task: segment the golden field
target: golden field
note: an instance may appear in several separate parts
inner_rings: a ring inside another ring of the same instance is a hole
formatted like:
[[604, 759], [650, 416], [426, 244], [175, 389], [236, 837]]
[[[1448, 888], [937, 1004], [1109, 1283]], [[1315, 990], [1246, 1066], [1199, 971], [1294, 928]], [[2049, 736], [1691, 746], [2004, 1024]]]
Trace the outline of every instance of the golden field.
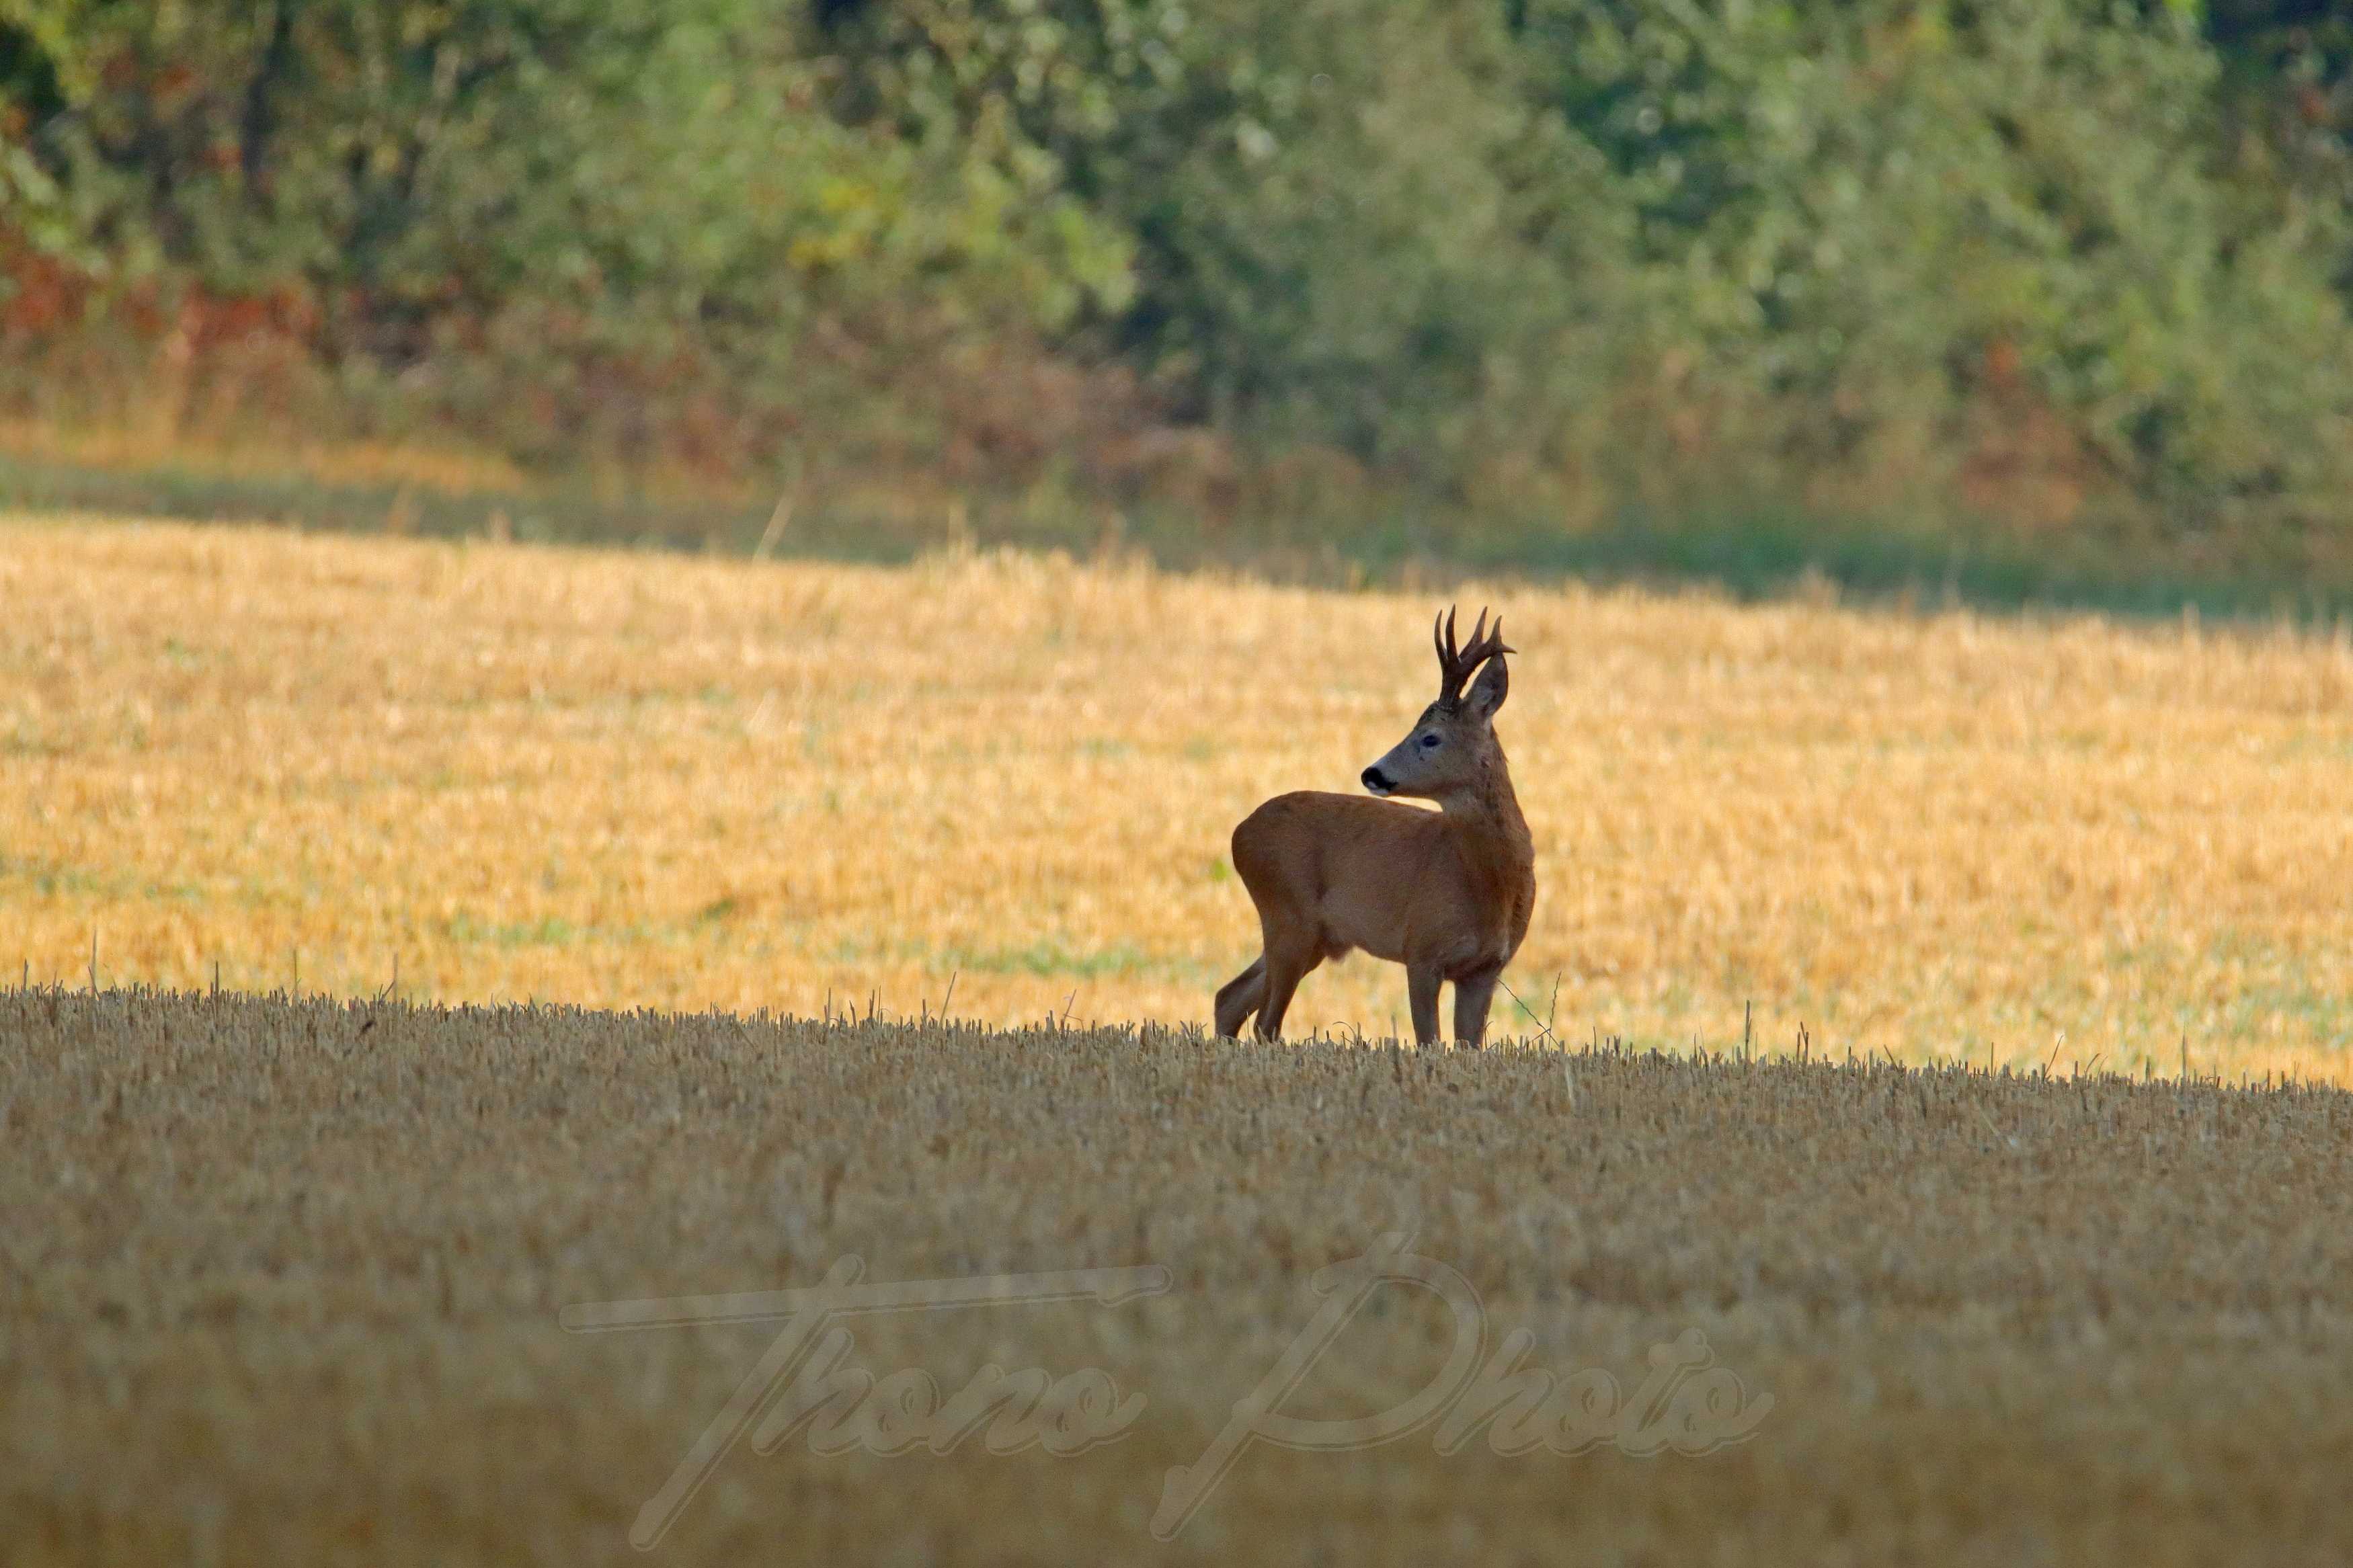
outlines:
[[[905, 571], [19, 517], [0, 527], [0, 965], [46, 982], [111, 983], [600, 1005], [1029, 1019], [1206, 1021], [1212, 989], [1254, 953], [1255, 920], [1224, 860], [1229, 826], [1270, 793], [1350, 786], [1430, 694], [1430, 595], [1321, 593], [1047, 558], [944, 555]], [[1450, 595], [1501, 608], [1520, 653], [1500, 728], [1539, 847], [1540, 902], [1493, 1026], [1677, 1049], [1736, 1041], [1752, 1004], [1757, 1046], [1901, 1059], [2347, 1079], [2353, 991], [2353, 642], [2337, 636], [1720, 602], [1705, 595], [1502, 585]], [[1358, 959], [1308, 978], [1291, 1030], [1389, 1035], [1405, 1008], [1401, 971]]]
[[[973, 1026], [0, 990], [0, 1558], [43, 1563], [909, 1563], [2338, 1564], [2353, 1558], [2353, 1101], [2342, 1089], [1500, 1048], [1478, 1053], [1219, 1044], [1176, 1032]], [[851, 1256], [870, 1282], [946, 1282], [1079, 1269], [1166, 1270], [1118, 1300], [881, 1312], [834, 1324], [853, 1336], [828, 1377], [969, 1385], [985, 1364], [1042, 1379], [1101, 1374], [1129, 1419], [1098, 1447], [992, 1452], [984, 1437], [881, 1455], [893, 1430], [851, 1426], [848, 1450], [758, 1411], [797, 1408], [801, 1373], [755, 1407], [733, 1449], [697, 1470], [691, 1458], [734, 1393], [763, 1382], [776, 1322], [572, 1332], [585, 1305], [810, 1286]], [[1369, 1447], [1239, 1449], [1218, 1485], [1163, 1516], [1169, 1473], [1210, 1454], [1235, 1406], [1303, 1344], [1279, 1415], [1338, 1422], [1437, 1392], [1429, 1424]], [[1313, 1339], [1319, 1271], [1407, 1230], [1412, 1255], [1455, 1272], [1471, 1312], [1417, 1286], [1373, 1288], [1328, 1339]], [[1578, 1391], [1567, 1420], [1462, 1416], [1490, 1383], [1448, 1371], [1465, 1322], [1487, 1364]], [[1704, 1354], [1655, 1395], [1698, 1441], [1662, 1447], [1644, 1401], [1661, 1346]], [[659, 1522], [646, 1556], [631, 1532], [681, 1469], [707, 1478]]]
[[[1474, 1055], [1378, 1046], [1404, 1005], [1399, 971], [1360, 960], [1309, 977], [1280, 1047], [1204, 1039], [1210, 990], [1252, 952], [1250, 905], [1222, 859], [1231, 822], [1277, 789], [1345, 786], [1427, 699], [1429, 595], [1321, 594], [1037, 558], [945, 555], [905, 572], [18, 518], [0, 529], [0, 932], [19, 983], [0, 996], [0, 1556], [12, 1563], [600, 1563], [645, 1558], [691, 1563], [2328, 1563], [2353, 1558], [2342, 1484], [2353, 1459], [2353, 1100], [2343, 1092], [2353, 964], [2353, 650], [2340, 638], [1496, 586], [1519, 656], [1501, 726], [1542, 857], [1537, 921], [1508, 981], [1551, 1034]], [[886, 1379], [915, 1405], [789, 1427], [801, 1384], [757, 1381], [775, 1322], [582, 1332], [603, 1302], [815, 1287], [854, 1259], [875, 1284], [1150, 1269], [1134, 1296], [857, 1316], [839, 1376]], [[1447, 1384], [1463, 1320], [1419, 1286], [1378, 1285], [1274, 1408], [1329, 1422], [1459, 1385], [1430, 1424], [1377, 1444], [1321, 1450], [1256, 1442], [1167, 1529], [1171, 1468], [1197, 1468], [1314, 1323], [1332, 1268], [1398, 1233], [1476, 1298], [1476, 1378]], [[877, 1454], [991, 1366], [1043, 1382], [1099, 1376], [1128, 1424], [1083, 1452], [967, 1440]], [[1534, 1389], [1558, 1419], [1465, 1415], [1486, 1392]], [[749, 1387], [738, 1442], [698, 1470], [694, 1445]], [[1707, 1360], [1646, 1405], [1671, 1345]], [[1497, 1026], [1545, 1035], [1506, 999]]]

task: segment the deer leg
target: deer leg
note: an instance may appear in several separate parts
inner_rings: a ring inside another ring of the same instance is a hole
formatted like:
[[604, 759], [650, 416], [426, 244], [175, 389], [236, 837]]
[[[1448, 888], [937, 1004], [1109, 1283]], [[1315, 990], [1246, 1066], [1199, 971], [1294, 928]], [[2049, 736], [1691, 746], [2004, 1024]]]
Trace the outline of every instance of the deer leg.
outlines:
[[1321, 962], [1321, 952], [1312, 946], [1303, 949], [1268, 945], [1264, 955], [1263, 998], [1258, 1009], [1257, 1034], [1262, 1040], [1279, 1039], [1283, 1016], [1299, 982]]
[[1454, 997], [1454, 1026], [1457, 1041], [1474, 1048], [1482, 1046], [1493, 994], [1500, 980], [1500, 970], [1456, 980]]
[[1409, 1007], [1418, 1046], [1429, 1047], [1440, 1043], [1439, 1020], [1439, 995], [1442, 976], [1435, 967], [1409, 964], [1408, 973]]
[[1262, 1005], [1266, 992], [1264, 957], [1261, 955], [1217, 993], [1215, 1006], [1216, 1031], [1220, 1037], [1238, 1037], [1243, 1023]]

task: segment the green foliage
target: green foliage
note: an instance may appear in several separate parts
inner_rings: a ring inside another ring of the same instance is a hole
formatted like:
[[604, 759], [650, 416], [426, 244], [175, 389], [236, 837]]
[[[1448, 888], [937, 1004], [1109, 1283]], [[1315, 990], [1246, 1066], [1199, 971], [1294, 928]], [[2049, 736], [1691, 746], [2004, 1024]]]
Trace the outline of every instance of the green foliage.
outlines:
[[2311, 349], [2348, 340], [2325, 262], [2346, 240], [2335, 213], [2250, 226], [2213, 173], [2215, 56], [2172, 7], [2147, 16], [2084, 0], [1697, 6], [1534, 0], [1527, 21], [1538, 89], [1606, 156], [1637, 216], [1632, 233], [1652, 285], [1638, 303], [1700, 397], [1733, 395], [1777, 414], [1759, 434], [1801, 473], [1924, 447], [1968, 460], [1971, 416], [2057, 418], [2082, 460], [2151, 496], [2200, 502], [2253, 493], [2316, 495], [2341, 475], [2336, 447], [2353, 384]]
[[522, 387], [540, 405], [579, 405], [554, 437], [596, 427], [587, 404], [640, 395], [691, 373], [730, 388], [739, 415], [792, 402], [781, 391], [815, 340], [828, 331], [883, 349], [944, 331], [1038, 331], [1065, 323], [1095, 294], [1115, 297], [1126, 276], [1122, 238], [1071, 200], [1025, 201], [987, 162], [852, 132], [823, 108], [825, 65], [755, 0], [479, 0], [472, 4], [343, 0], [227, 8], [114, 0], [10, 0], [11, 21], [55, 60], [68, 107], [7, 152], [29, 184], [45, 178], [72, 193], [74, 230], [118, 280], [157, 276], [226, 296], [295, 295], [317, 319], [316, 346], [358, 381], [398, 375], [456, 412], [496, 416]]
[[153, 298], [262, 301], [364, 427], [457, 428], [549, 465], [659, 464], [684, 453], [723, 473], [870, 463], [1134, 497], [1155, 471], [1131, 459], [1161, 422], [1204, 426], [1241, 468], [1356, 476], [1324, 499], [1340, 510], [1375, 484], [1450, 509], [1571, 526], [1733, 503], [2184, 534], [2341, 531], [2353, 414], [2351, 32], [2334, 12], [2271, 0], [831, 0], [804, 11], [742, 0], [268, 0], [248, 7], [146, 0], [0, 0], [0, 273], [31, 255], [79, 269], [78, 315], [0, 328], [0, 358], [24, 364]]
[[[992, 126], [1004, 157], [1116, 218], [1138, 243], [1137, 301], [1113, 324], [1119, 344], [1184, 391], [1193, 412], [1275, 443], [1320, 440], [1490, 504], [1478, 475], [1497, 463], [1539, 501], [1582, 477], [1587, 498], [1683, 501], [1767, 489], [1801, 498], [1844, 476], [1905, 501], [1975, 482], [1999, 503], [2068, 511], [2094, 493], [2192, 510], [2333, 495], [2353, 378], [2313, 345], [2348, 341], [2330, 269], [2348, 253], [2341, 205], [2273, 195], [2266, 212], [2218, 175], [2220, 60], [2191, 6], [1894, 0], [1853, 5], [1532, 0], [1493, 9], [1340, 0], [1274, 7], [1242, 0], [923, 0], [866, 9], [848, 32], [861, 73], [851, 118], [934, 141]], [[2022, 472], [2052, 494], [1999, 493]]]
[[9, 0], [16, 24], [56, 63], [69, 102], [40, 140], [75, 183], [97, 193], [88, 226], [187, 266], [214, 289], [268, 289], [292, 279], [353, 284], [411, 310], [459, 299], [489, 308], [522, 292], [602, 296], [670, 321], [802, 310], [828, 279], [883, 299], [931, 273], [971, 275], [977, 296], [1066, 317], [1079, 291], [1118, 284], [1118, 247], [1071, 206], [1018, 209], [980, 166], [851, 133], [818, 106], [824, 67], [757, 0], [331, 0], [227, 8], [119, 0]]
[[852, 110], [926, 141], [955, 138], [980, 125], [1010, 128], [1006, 154], [1037, 178], [1076, 192], [1136, 239], [1135, 300], [1111, 325], [1110, 338], [1177, 391], [1181, 410], [1271, 442], [1329, 441], [1368, 461], [1429, 474], [1482, 393], [1492, 353], [1512, 337], [1528, 278], [1505, 163], [1517, 142], [1546, 132], [1517, 100], [1500, 15], [1425, 0], [1310, 0], [1277, 6], [1249, 0], [923, 0], [867, 9], [846, 33], [861, 86]]

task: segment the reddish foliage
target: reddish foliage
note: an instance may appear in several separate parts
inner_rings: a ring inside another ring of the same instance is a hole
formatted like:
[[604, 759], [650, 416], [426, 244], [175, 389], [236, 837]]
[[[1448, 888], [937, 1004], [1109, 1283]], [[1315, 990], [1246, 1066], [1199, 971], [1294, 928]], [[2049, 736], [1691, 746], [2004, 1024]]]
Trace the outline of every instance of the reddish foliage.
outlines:
[[[421, 321], [353, 287], [324, 296], [298, 281], [255, 292], [217, 292], [180, 273], [111, 282], [0, 229], [0, 359], [57, 365], [157, 398], [180, 426], [365, 429], [370, 412], [325, 403], [324, 368], [338, 355], [374, 354], [396, 379], [405, 424], [440, 422], [467, 442], [488, 440], [526, 458], [560, 465], [589, 458], [689, 474], [726, 484], [770, 467], [787, 453], [930, 474], [957, 486], [1033, 483], [1060, 463], [1115, 497], [1176, 493], [1205, 511], [1227, 513], [1240, 501], [1238, 463], [1222, 437], [1167, 428], [1157, 398], [1125, 368], [1076, 364], [1024, 338], [861, 332], [840, 321], [822, 321], [801, 346], [804, 369], [782, 379], [750, 375], [705, 345], [675, 342], [636, 352], [615, 344], [605, 323], [577, 306], [555, 301], [493, 314], [454, 303]], [[818, 430], [832, 432], [813, 452], [807, 445]]]
[[81, 319], [91, 289], [87, 276], [53, 258], [17, 246], [0, 244], [0, 269], [7, 277], [5, 305], [0, 305], [0, 341], [47, 335]]

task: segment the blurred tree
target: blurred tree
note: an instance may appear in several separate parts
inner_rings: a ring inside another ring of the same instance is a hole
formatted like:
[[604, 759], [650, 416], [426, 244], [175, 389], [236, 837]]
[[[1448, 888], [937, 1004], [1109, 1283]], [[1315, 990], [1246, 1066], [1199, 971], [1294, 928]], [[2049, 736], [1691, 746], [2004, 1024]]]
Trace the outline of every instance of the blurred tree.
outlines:
[[1604, 156], [1640, 215], [1634, 250], [1654, 275], [1642, 304], [1702, 401], [1712, 388], [1767, 415], [1749, 436], [1787, 455], [1798, 471], [1930, 449], [1967, 465], [1988, 407], [2065, 421], [2071, 449], [2147, 494], [2195, 502], [2290, 489], [2318, 495], [2342, 478], [2340, 437], [2353, 389], [2341, 363], [2309, 353], [2313, 343], [2347, 342], [2342, 309], [2327, 286], [2324, 260], [2342, 240], [2316, 213], [2250, 226], [2214, 170], [2216, 61], [2184, 7], [2118, 8], [2095, 0], [1863, 0], [1849, 5], [1642, 5], [1632, 0], [1528, 0], [1524, 28], [1535, 88]]
[[836, 32], [856, 64], [845, 113], [925, 142], [983, 136], [1016, 179], [1073, 192], [1134, 236], [1137, 255], [1134, 300], [1103, 323], [1105, 342], [1144, 359], [1191, 413], [1272, 443], [1318, 440], [1427, 478], [1444, 469], [1448, 427], [1476, 403], [1491, 355], [1532, 280], [1514, 237], [1500, 153], [1529, 130], [1497, 15], [1429, 0], [1307, 0], [1284, 6], [1229, 0], [920, 0], [856, 8]]
[[[822, 103], [828, 65], [806, 47], [801, 29], [756, 0], [279, 0], [223, 9], [143, 0], [7, 0], [0, 15], [39, 62], [10, 76], [60, 84], [30, 132], [11, 142], [18, 161], [75, 194], [75, 226], [118, 275], [174, 271], [219, 294], [302, 293], [315, 311], [322, 351], [368, 374], [399, 374], [459, 345], [478, 355], [586, 354], [649, 365], [677, 353], [715, 362], [754, 396], [823, 325], [880, 342], [957, 321], [1000, 331], [1048, 330], [1126, 287], [1126, 249], [1118, 233], [1071, 200], [1028, 202], [988, 161], [846, 129]], [[480, 382], [484, 406], [500, 402], [484, 374], [451, 362], [447, 376]], [[560, 395], [564, 367], [541, 364]]]
[[2328, 525], [2341, 515], [2353, 404], [2353, 155], [2346, 133], [2353, 21], [2306, 0], [0, 0], [0, 289], [40, 262], [44, 307], [0, 318], [0, 359], [116, 310], [235, 341], [258, 319], [301, 342], [353, 421], [436, 417], [545, 462], [691, 452], [731, 472], [812, 452], [1029, 483], [1077, 443], [1076, 468], [1152, 418], [1194, 422], [1276, 467], [1299, 456], [1469, 509], [1571, 518], [1730, 498], [1942, 516], [1973, 508], [2050, 527], [2118, 510], [2182, 527]]

